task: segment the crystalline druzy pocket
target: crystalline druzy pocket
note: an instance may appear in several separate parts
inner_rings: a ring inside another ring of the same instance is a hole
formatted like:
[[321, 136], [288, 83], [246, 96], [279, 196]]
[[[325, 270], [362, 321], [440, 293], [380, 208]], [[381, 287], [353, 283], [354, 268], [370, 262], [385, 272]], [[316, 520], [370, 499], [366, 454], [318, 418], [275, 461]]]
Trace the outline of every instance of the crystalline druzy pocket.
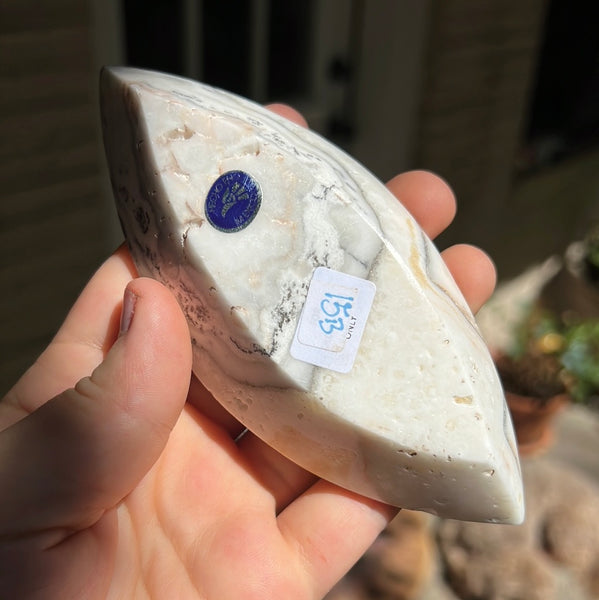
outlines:
[[391, 504], [459, 519], [517, 523], [523, 519], [522, 483], [512, 425], [494, 366], [468, 307], [431, 242], [387, 189], [358, 163], [314, 133], [297, 126], [244, 99], [185, 79], [136, 69], [104, 69], [101, 79], [101, 101], [105, 146], [117, 206], [125, 235], [140, 274], [157, 278], [173, 291], [188, 319], [194, 351], [194, 372], [215, 397], [251, 431], [305, 469], [349, 489]]

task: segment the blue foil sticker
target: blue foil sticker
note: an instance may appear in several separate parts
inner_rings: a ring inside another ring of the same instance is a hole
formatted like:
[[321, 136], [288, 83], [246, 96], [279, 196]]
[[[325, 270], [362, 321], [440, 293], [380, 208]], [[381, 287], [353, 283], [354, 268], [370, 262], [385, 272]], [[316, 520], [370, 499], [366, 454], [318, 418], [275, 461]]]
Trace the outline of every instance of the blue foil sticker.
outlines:
[[208, 193], [205, 204], [205, 214], [211, 225], [220, 231], [230, 233], [240, 231], [250, 224], [256, 215], [260, 207], [262, 194], [258, 182], [244, 171], [234, 170], [223, 173], [213, 184]]

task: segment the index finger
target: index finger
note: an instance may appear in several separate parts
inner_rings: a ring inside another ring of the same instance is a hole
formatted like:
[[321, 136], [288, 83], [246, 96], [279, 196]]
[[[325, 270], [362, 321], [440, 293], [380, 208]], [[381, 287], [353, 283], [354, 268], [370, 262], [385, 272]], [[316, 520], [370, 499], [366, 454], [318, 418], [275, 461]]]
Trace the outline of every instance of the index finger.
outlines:
[[107, 259], [92, 277], [69, 312], [63, 324], [48, 347], [8, 393], [2, 403], [4, 426], [29, 414], [49, 399], [73, 386], [83, 377], [89, 374], [101, 362], [117, 337], [124, 289], [130, 280], [136, 276], [136, 270], [124, 244]]

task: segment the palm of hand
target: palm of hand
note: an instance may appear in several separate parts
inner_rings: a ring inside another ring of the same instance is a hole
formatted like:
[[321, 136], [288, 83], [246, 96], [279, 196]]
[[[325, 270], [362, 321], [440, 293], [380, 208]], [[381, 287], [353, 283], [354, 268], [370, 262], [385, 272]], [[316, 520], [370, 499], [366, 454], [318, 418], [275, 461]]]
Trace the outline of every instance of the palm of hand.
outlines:
[[[395, 511], [315, 478], [276, 453], [250, 433], [236, 440], [243, 427], [225, 413], [195, 379], [189, 388], [191, 354], [186, 324], [171, 294], [156, 282], [144, 279], [131, 280], [135, 272], [126, 251], [122, 248], [98, 271], [78, 301], [52, 344], [0, 405], [0, 488], [13, 490], [0, 501], [0, 586], [23, 598], [195, 598], [224, 600], [228, 598], [320, 598], [365, 550]], [[453, 198], [447, 186], [429, 173], [411, 173], [396, 178], [389, 184], [432, 237], [447, 225], [453, 214]], [[443, 256], [474, 310], [491, 292], [495, 276], [487, 257], [470, 247], [455, 247]], [[128, 286], [128, 297], [134, 299], [134, 316], [127, 334], [117, 336], [123, 289]]]
[[[189, 406], [183, 412], [161, 457], [136, 489], [119, 508], [119, 534], [115, 574], [110, 597], [125, 598], [149, 597], [154, 598], [260, 598], [270, 597], [309, 598], [307, 574], [290, 540], [279, 530], [274, 497], [254, 476], [230, 437]], [[138, 565], [138, 573], [131, 572], [130, 564]]]
[[[190, 348], [183, 318], [169, 293], [156, 282], [141, 279], [133, 283], [137, 297], [134, 320], [127, 335], [118, 339], [114, 315], [119, 312], [120, 291], [109, 304], [99, 290], [123, 289], [134, 274], [127, 252], [121, 248], [95, 275], [50, 347], [0, 405], [0, 430], [20, 432], [32, 456], [31, 477], [52, 472], [53, 489], [24, 489], [0, 520], [0, 561], [19, 583], [19, 598], [51, 598], [309, 598], [322, 595], [365, 548], [395, 510], [346, 492], [301, 470], [250, 434], [238, 438], [244, 428], [224, 411], [194, 378], [189, 389]], [[143, 370], [154, 397], [143, 399], [151, 409], [134, 423], [137, 433], [129, 429], [136, 398], [113, 389], [115, 381], [124, 381], [136, 367]], [[47, 428], [61, 422], [60, 435], [70, 442], [65, 450], [55, 445], [50, 455], [45, 444], [30, 444], [35, 431], [52, 436]], [[347, 527], [358, 511], [361, 521], [352, 524], [354, 535], [363, 536], [364, 542], [346, 539]], [[323, 542], [333, 546], [340, 566], [331, 569]], [[33, 493], [26, 505], [39, 503], [43, 511], [27, 512], [20, 499]], [[45, 404], [43, 393], [71, 388]], [[149, 458], [137, 460], [130, 451], [142, 447]], [[151, 349], [148, 339], [159, 340], [160, 352]], [[186, 399], [182, 412], [169, 415], [181, 402]], [[164, 331], [170, 331], [172, 348], [165, 341]], [[91, 377], [79, 379], [101, 362]], [[156, 319], [156, 305], [161, 305], [162, 319]], [[21, 447], [2, 445], [19, 454]], [[81, 453], [72, 452], [75, 438]], [[75, 416], [71, 422], [63, 421], [67, 413]], [[91, 312], [100, 318], [88, 321]]]

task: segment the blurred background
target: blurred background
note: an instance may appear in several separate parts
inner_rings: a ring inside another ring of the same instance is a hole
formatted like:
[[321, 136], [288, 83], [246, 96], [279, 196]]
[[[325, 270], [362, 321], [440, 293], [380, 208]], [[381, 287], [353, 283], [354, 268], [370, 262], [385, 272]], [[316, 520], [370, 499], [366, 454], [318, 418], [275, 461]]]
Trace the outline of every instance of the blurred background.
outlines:
[[441, 248], [458, 240], [478, 244], [495, 258], [501, 279], [510, 278], [528, 265], [560, 251], [599, 217], [599, 68], [598, 3], [567, 0], [447, 0], [436, 2], [429, 0], [166, 0], [151, 2], [139, 0], [2, 0], [0, 7], [0, 288], [0, 389], [3, 393], [50, 339], [86, 280], [121, 239], [114, 213], [100, 139], [97, 97], [97, 75], [102, 64], [127, 64], [184, 74], [262, 101], [289, 101], [305, 113], [311, 126], [350, 152], [383, 180], [404, 169], [419, 168], [434, 170], [450, 181], [460, 201], [457, 222], [438, 241]]
[[[304, 113], [313, 128], [348, 151], [383, 180], [410, 168], [430, 169], [449, 180], [460, 202], [457, 220], [437, 241], [440, 249], [458, 241], [478, 244], [493, 256], [504, 284], [584, 236], [599, 219], [599, 3], [574, 0], [171, 0], [0, 0], [0, 397], [48, 343], [87, 280], [122, 239], [114, 208], [101, 143], [96, 81], [102, 64], [126, 64], [186, 75], [261, 101], [290, 102]], [[520, 600], [577, 599], [591, 597], [576, 593], [570, 575], [561, 581], [562, 595], [549, 592], [556, 562], [547, 563], [547, 551], [576, 570], [585, 560], [599, 595], [599, 495], [596, 488], [573, 478], [569, 469], [524, 460], [530, 518], [524, 528], [471, 528], [472, 524], [440, 523], [404, 510], [351, 575], [330, 595], [331, 600], [359, 600], [359, 581], [368, 579], [380, 598], [421, 598], [422, 583], [436, 573], [437, 581], [425, 600], [454, 600], [443, 579], [472, 574], [476, 581], [461, 597]], [[599, 421], [583, 411], [570, 411], [560, 429], [554, 455], [582, 465], [598, 480], [596, 454]], [[517, 574], [525, 592], [519, 596], [509, 586]], [[437, 566], [438, 547], [445, 555], [444, 567]], [[487, 590], [475, 595], [477, 582]], [[551, 510], [552, 520], [537, 514]], [[492, 322], [505, 321], [504, 311]]]

